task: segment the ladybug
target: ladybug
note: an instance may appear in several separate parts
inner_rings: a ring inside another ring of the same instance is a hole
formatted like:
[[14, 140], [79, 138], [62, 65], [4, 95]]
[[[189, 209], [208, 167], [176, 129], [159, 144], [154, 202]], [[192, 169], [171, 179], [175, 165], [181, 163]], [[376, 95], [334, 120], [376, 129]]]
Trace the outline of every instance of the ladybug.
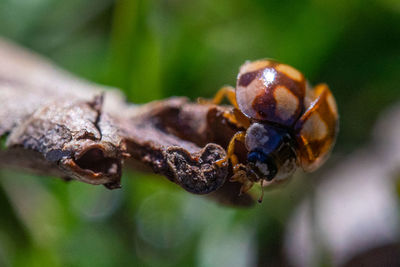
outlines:
[[[301, 72], [291, 66], [271, 60], [264, 59], [251, 62], [246, 62], [241, 66], [237, 79], [236, 88], [227, 86], [220, 89], [213, 99], [200, 101], [219, 105], [226, 96], [235, 109], [224, 114], [225, 118], [240, 129], [232, 138], [229, 143], [226, 157], [218, 161], [218, 165], [224, 164], [230, 160], [233, 167], [233, 174], [231, 181], [242, 182], [241, 193], [246, 192], [257, 182], [269, 184], [282, 182], [291, 176], [299, 166], [306, 172], [314, 171], [324, 163], [335, 142], [338, 130], [338, 112], [335, 98], [326, 84], [319, 84], [313, 88], [309, 85]], [[240, 163], [235, 153], [235, 142], [242, 142], [248, 151], [246, 163]]]

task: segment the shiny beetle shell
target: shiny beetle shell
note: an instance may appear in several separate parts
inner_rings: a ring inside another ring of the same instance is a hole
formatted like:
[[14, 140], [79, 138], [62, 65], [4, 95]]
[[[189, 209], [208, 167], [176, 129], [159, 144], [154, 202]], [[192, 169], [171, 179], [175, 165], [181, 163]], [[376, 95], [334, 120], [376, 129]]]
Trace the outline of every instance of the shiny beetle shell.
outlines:
[[323, 164], [332, 148], [336, 139], [338, 128], [338, 114], [336, 102], [331, 92], [326, 84], [320, 84], [308, 92], [310, 102], [306, 110], [299, 120], [296, 123], [294, 127], [301, 157], [300, 159], [302, 167], [305, 171], [313, 171]]
[[285, 126], [292, 126], [299, 118], [304, 110], [304, 102], [306, 91], [306, 81], [303, 75], [295, 69], [287, 65], [268, 60], [260, 60], [252, 62], [246, 62], [240, 69], [237, 81], [236, 92], [236, 99], [240, 110], [247, 116], [253, 119], [278, 123]]
[[319, 167], [324, 161], [332, 148], [336, 138], [338, 127], [338, 114], [335, 100], [329, 88], [324, 84], [318, 85], [313, 89], [307, 87], [307, 82], [303, 75], [299, 71], [288, 65], [269, 60], [257, 60], [259, 61], [247, 62], [241, 66], [237, 79], [236, 92], [236, 101], [241, 112], [253, 121], [266, 122], [271, 122], [292, 129], [298, 144], [299, 156], [299, 160], [302, 167], [305, 171], [312, 171]]

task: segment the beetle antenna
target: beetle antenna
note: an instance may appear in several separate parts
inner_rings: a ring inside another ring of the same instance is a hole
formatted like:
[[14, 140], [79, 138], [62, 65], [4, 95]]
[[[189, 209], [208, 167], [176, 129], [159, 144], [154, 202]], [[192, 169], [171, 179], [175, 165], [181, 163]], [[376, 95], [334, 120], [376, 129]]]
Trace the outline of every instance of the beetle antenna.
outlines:
[[264, 194], [264, 189], [263, 185], [264, 179], [261, 179], [260, 183], [262, 192], [261, 195], [258, 200], [259, 203], [262, 203]]

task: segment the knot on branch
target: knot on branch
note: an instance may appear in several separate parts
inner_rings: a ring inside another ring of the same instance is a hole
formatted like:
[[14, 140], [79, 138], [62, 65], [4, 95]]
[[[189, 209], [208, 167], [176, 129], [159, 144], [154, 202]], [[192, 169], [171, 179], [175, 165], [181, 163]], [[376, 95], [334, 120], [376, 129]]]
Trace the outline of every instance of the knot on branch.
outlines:
[[218, 145], [210, 143], [206, 145], [201, 151], [191, 154], [186, 150], [180, 147], [169, 147], [166, 151], [166, 158], [171, 174], [173, 181], [183, 187], [187, 191], [198, 194], [206, 194], [214, 191], [221, 187], [225, 183], [228, 173], [228, 169], [227, 165], [221, 166], [221, 167], [215, 164], [216, 161], [224, 157], [226, 154], [224, 149]]

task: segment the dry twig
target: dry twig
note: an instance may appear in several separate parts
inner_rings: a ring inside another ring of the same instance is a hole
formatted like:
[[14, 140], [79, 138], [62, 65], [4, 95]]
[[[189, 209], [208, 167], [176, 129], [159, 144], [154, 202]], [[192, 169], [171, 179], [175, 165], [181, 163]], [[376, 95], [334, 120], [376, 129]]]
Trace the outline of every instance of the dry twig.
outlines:
[[0, 66], [0, 135], [5, 141], [0, 153], [0, 167], [28, 169], [38, 173], [49, 174], [68, 179], [74, 179], [93, 184], [103, 184], [109, 188], [119, 188], [123, 165], [142, 170], [150, 170], [161, 174], [190, 192], [197, 194], [209, 194], [220, 201], [228, 204], [248, 205], [253, 202], [249, 195], [238, 196], [240, 185], [227, 181], [230, 174], [229, 166], [218, 167], [214, 162], [225, 156], [225, 147], [236, 129], [222, 118], [222, 113], [225, 108], [231, 108], [191, 103], [185, 98], [171, 98], [139, 106], [126, 103], [118, 90], [82, 81], [59, 69], [39, 57], [3, 40], [0, 44], [0, 57], [3, 62]]

